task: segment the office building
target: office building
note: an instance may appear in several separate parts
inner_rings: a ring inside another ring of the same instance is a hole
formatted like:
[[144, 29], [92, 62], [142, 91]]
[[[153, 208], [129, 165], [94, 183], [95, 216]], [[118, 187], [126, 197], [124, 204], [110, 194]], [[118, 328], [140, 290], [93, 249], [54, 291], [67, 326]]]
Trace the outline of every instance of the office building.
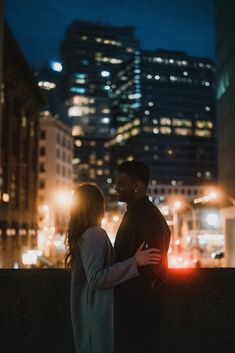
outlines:
[[74, 145], [71, 130], [60, 121], [47, 112], [41, 113], [40, 123], [39, 144], [39, 150], [38, 181], [38, 215], [39, 227], [42, 228], [45, 226], [55, 228], [55, 232], [63, 233], [67, 228], [69, 213], [69, 203], [71, 198], [73, 187], [73, 173], [72, 164]]
[[150, 166], [151, 174], [151, 181], [154, 185], [158, 184], [178, 186], [183, 185], [198, 185], [215, 182], [217, 177], [216, 142], [215, 91], [215, 78], [214, 65], [211, 59], [188, 56], [186, 53], [166, 50], [158, 50], [156, 51], [141, 51], [132, 63], [128, 62], [117, 74], [112, 93], [114, 116], [113, 124], [116, 128], [115, 134], [111, 137], [110, 145], [114, 155], [115, 164], [127, 159], [139, 159], [144, 161]]
[[7, 25], [4, 25], [3, 82], [1, 100], [1, 111], [2, 115], [1, 128], [1, 174], [0, 179], [1, 187], [0, 210], [0, 227], [2, 235], [10, 235], [8, 236], [35, 234], [37, 227], [37, 209], [36, 205], [37, 193], [37, 167], [38, 129], [39, 111], [44, 102], [29, 66]]
[[110, 134], [111, 124], [111, 115], [110, 98], [111, 86], [114, 73], [121, 64], [133, 58], [136, 50], [138, 46], [138, 42], [134, 36], [134, 28], [130, 27], [117, 27], [105, 24], [76, 21], [70, 25], [67, 29], [61, 48], [64, 81], [64, 98], [67, 109], [68, 122], [72, 128], [72, 133], [75, 139], [75, 157], [74, 162], [77, 182], [86, 181], [92, 181], [102, 186], [107, 185], [107, 181], [109, 173], [109, 163], [110, 157], [107, 147], [107, 142]]

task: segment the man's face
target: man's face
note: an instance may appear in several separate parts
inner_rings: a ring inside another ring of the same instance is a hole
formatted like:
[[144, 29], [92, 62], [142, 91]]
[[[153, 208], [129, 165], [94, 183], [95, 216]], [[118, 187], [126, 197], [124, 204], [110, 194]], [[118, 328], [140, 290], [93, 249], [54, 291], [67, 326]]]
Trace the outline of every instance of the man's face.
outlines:
[[116, 182], [116, 190], [118, 194], [118, 197], [119, 201], [128, 203], [133, 201], [135, 198], [135, 189], [137, 185], [137, 184], [136, 180], [132, 177], [125, 173], [117, 173]]

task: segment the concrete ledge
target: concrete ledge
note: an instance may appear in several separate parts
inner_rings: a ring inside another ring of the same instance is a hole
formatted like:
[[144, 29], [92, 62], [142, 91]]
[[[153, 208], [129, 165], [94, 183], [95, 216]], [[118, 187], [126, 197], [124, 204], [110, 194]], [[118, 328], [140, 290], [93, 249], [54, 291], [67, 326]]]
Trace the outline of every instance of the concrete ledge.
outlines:
[[[10, 270], [0, 270], [0, 353], [74, 353], [69, 304], [70, 271], [58, 269], [46, 270]], [[162, 350], [156, 349], [156, 353], [180, 353], [184, 352], [191, 353], [234, 353], [235, 346], [235, 269], [198, 269], [196, 270], [170, 270], [169, 273], [167, 298], [164, 310], [164, 319], [162, 333]]]

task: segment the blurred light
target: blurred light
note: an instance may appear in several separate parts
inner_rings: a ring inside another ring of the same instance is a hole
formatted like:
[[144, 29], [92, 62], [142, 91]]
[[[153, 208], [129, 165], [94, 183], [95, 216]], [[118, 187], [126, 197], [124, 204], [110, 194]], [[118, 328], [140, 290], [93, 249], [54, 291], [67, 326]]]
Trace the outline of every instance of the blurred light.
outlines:
[[194, 198], [194, 203], [196, 204], [200, 203], [204, 203], [203, 204], [207, 202], [217, 198], [218, 196], [216, 192], [210, 192], [209, 194], [199, 198], [195, 199]]
[[181, 208], [181, 202], [179, 201], [175, 201], [174, 203], [174, 207], [177, 209]]
[[119, 217], [116, 215], [115, 216], [114, 215], [112, 219], [114, 222], [118, 222], [119, 221]]
[[46, 213], [49, 212], [49, 206], [45, 204], [42, 206], [43, 213], [44, 212]]
[[59, 62], [53, 61], [52, 60], [51, 65], [52, 70], [53, 70], [57, 72], [61, 72], [62, 70], [62, 64]]
[[102, 122], [106, 124], [108, 124], [110, 121], [110, 119], [106, 117], [102, 119]]
[[107, 224], [107, 218], [103, 218], [101, 222], [101, 225], [104, 226]]
[[37, 255], [33, 253], [28, 253], [28, 252], [22, 255], [22, 261], [24, 265], [36, 265], [37, 261]]
[[28, 250], [27, 253], [30, 254], [35, 255], [39, 257], [40, 256], [42, 256], [42, 250], [36, 249], [32, 249], [34, 250]]
[[206, 218], [206, 220], [209, 226], [217, 227], [219, 222], [218, 214], [214, 213], [209, 213]]
[[66, 206], [68, 206], [70, 204], [71, 200], [71, 193], [66, 191], [60, 191], [56, 193], [56, 198], [59, 203], [60, 204]]
[[168, 206], [164, 206], [160, 208], [160, 212], [165, 216], [167, 216], [169, 213], [169, 207]]
[[106, 71], [102, 71], [101, 74], [102, 77], [109, 77], [110, 76], [110, 72]]
[[3, 193], [2, 196], [2, 201], [5, 202], [9, 202], [10, 198], [9, 194], [5, 193]]

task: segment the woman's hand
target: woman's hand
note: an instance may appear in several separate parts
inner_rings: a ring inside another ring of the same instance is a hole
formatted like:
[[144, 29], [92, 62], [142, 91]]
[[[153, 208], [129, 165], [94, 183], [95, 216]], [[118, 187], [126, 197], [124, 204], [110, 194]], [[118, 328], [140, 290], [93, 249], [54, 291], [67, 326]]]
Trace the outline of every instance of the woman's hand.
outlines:
[[153, 265], [159, 265], [161, 260], [161, 255], [160, 250], [156, 248], [152, 248], [144, 250], [142, 250], [144, 246], [144, 242], [143, 242], [136, 252], [134, 256], [138, 266]]

